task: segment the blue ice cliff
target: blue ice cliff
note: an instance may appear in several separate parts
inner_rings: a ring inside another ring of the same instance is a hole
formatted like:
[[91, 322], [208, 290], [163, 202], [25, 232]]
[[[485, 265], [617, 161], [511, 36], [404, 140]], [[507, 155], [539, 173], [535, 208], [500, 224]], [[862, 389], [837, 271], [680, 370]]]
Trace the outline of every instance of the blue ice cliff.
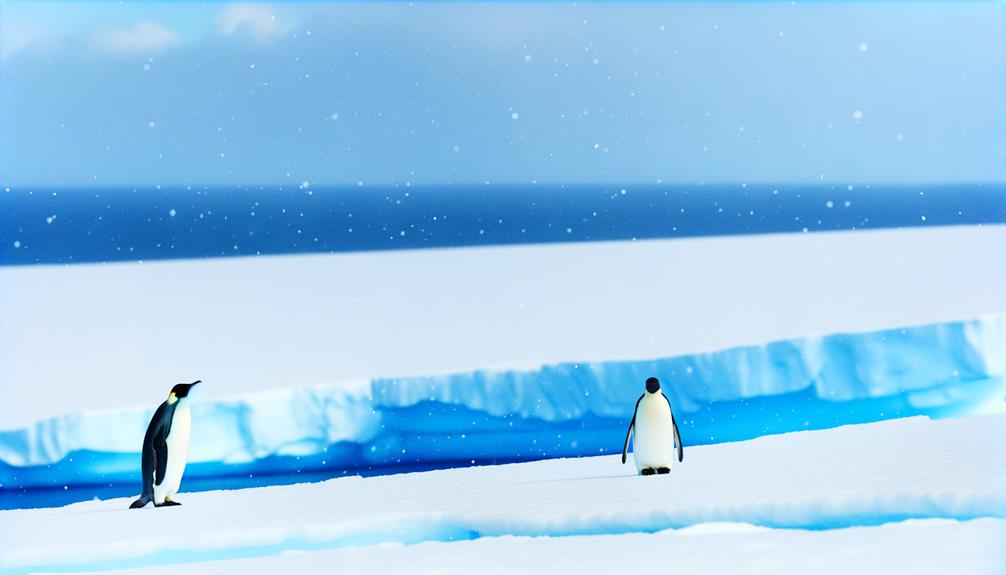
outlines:
[[[296, 472], [322, 469], [484, 463], [618, 452], [643, 380], [657, 374], [675, 409], [685, 446], [732, 441], [763, 435], [915, 415], [942, 417], [1006, 410], [1006, 314], [972, 320], [875, 332], [808, 337], [706, 353], [646, 360], [560, 363], [529, 370], [476, 371], [424, 377], [397, 378], [279, 389], [226, 400], [192, 403], [194, 435], [186, 477]], [[69, 415], [40, 422], [26, 428], [0, 432], [0, 483], [3, 489], [139, 481], [139, 449], [152, 408]]]

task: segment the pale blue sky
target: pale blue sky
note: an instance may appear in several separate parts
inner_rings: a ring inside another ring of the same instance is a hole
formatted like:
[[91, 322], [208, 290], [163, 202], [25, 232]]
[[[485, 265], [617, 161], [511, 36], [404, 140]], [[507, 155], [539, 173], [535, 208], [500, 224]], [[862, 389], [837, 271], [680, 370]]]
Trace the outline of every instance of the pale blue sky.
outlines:
[[663, 3], [494, 3], [245, 4], [140, 2], [125, 4], [0, 2], [0, 184], [9, 185], [343, 184], [522, 182], [772, 182], [885, 183], [1006, 181], [1006, 19], [1003, 3]]

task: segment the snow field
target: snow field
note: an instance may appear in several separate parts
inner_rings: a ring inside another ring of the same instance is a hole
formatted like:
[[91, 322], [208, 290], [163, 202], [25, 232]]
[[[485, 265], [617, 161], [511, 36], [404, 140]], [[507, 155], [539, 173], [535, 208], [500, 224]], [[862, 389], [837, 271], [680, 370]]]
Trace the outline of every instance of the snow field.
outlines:
[[[745, 573], [750, 575], [881, 573], [911, 572], [916, 575], [996, 574], [1006, 565], [1006, 521], [986, 518], [961, 522], [950, 520], [913, 520], [876, 526], [817, 531], [760, 528], [749, 524], [706, 524], [654, 533], [558, 537], [505, 536], [457, 542], [426, 542], [413, 545], [386, 544], [306, 552], [287, 552], [276, 555], [220, 561], [205, 561], [185, 566], [187, 571], [204, 575], [246, 575], [250, 573], [276, 573], [327, 574], [335, 571], [351, 573], [470, 574], [474, 569], [484, 574], [535, 573], [595, 573], [656, 572], [700, 574]], [[177, 564], [100, 572], [106, 575], [173, 575], [180, 569]]]
[[[955, 519], [1006, 518], [1006, 454], [1001, 447], [1006, 439], [1006, 415], [934, 421], [916, 418], [765, 437], [747, 441], [686, 449], [684, 462], [668, 476], [642, 477], [612, 456], [457, 469], [367, 478], [349, 477], [319, 483], [178, 495], [182, 508], [128, 510], [129, 499], [87, 502], [56, 509], [0, 511], [0, 568], [16, 572], [58, 567], [84, 569], [135, 567], [164, 563], [274, 556], [280, 553], [393, 543], [466, 540], [499, 537], [614, 535], [655, 532], [710, 523], [741, 523], [773, 528], [836, 529], [854, 526], [872, 526], [910, 519]], [[989, 524], [963, 522], [984, 533]]]

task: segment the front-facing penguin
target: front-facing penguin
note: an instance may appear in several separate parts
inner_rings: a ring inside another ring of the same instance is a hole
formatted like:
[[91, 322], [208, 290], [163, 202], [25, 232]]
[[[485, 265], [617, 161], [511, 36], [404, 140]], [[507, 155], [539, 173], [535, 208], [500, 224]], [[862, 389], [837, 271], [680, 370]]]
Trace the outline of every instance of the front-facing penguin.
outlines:
[[669, 473], [676, 453], [678, 462], [683, 461], [683, 447], [669, 401], [660, 390], [660, 383], [657, 378], [651, 377], [646, 380], [646, 391], [637, 402], [634, 414], [629, 426], [622, 452], [622, 464], [626, 462], [630, 438], [635, 434], [633, 445], [633, 454], [638, 473], [643, 475], [664, 474]]
[[188, 384], [178, 384], [173, 387], [166, 400], [156, 410], [147, 428], [142, 449], [142, 467], [143, 489], [140, 498], [131, 504], [129, 508], [142, 508], [152, 500], [156, 507], [181, 505], [171, 499], [178, 491], [187, 460], [187, 455], [191, 433], [191, 416], [187, 399], [190, 389], [201, 381], [196, 381]]

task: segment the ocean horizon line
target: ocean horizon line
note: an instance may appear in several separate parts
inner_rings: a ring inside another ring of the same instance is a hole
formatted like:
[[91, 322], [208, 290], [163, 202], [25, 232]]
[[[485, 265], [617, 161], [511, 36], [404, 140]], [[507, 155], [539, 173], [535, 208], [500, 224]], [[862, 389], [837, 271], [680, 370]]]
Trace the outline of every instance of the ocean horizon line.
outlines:
[[328, 253], [699, 237], [916, 227], [996, 224], [1006, 222], [1006, 184], [940, 185], [780, 185], [576, 184], [408, 186], [316, 186], [306, 182], [296, 187], [244, 186], [210, 187], [66, 187], [6, 188], [0, 195], [0, 266], [11, 266], [190, 259], [307, 253]]

